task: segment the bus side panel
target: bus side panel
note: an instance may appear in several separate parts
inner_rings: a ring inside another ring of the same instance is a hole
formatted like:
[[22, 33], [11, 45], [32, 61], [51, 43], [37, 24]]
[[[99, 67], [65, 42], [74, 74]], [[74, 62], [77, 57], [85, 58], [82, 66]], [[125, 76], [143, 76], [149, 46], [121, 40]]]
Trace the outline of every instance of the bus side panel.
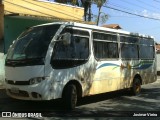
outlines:
[[140, 74], [140, 71], [137, 69], [135, 68], [139, 66], [139, 60], [122, 60], [121, 63], [121, 73], [120, 78], [122, 82], [123, 86], [123, 88], [130, 88], [132, 85], [133, 80], [136, 74]]
[[122, 84], [120, 80], [120, 66], [119, 61], [105, 61], [101, 62], [98, 62], [97, 69], [96, 67], [96, 72], [95, 72], [92, 84], [89, 94], [96, 94], [108, 92], [118, 90], [122, 88]]
[[156, 60], [155, 59], [153, 60], [140, 60], [140, 64], [141, 64], [139, 68], [141, 77], [142, 77], [142, 84], [146, 84], [155, 82], [157, 78], [156, 75], [157, 74], [156, 69]]
[[142, 84], [146, 84], [151, 83], [156, 81], [156, 72], [155, 65], [156, 67], [155, 60], [123, 60], [121, 66], [121, 80], [124, 85], [124, 88], [128, 88], [132, 86], [132, 84], [133, 80], [136, 75], [140, 75], [142, 82]]

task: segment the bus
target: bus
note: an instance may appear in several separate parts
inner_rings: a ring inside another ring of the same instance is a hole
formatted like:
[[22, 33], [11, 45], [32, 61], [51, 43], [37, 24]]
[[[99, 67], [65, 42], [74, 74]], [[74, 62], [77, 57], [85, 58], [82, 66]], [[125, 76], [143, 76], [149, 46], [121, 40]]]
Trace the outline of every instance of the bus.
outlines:
[[6, 93], [12, 98], [24, 100], [49, 100], [62, 98], [64, 104], [67, 109], [75, 109], [77, 102], [77, 100], [83, 97], [98, 94], [125, 89], [129, 89], [132, 95], [138, 95], [141, 90], [141, 85], [155, 82], [157, 78], [156, 63], [155, 42], [153, 37], [136, 33], [129, 32], [121, 30], [107, 28], [75, 22], [54, 22], [35, 26], [30, 28], [21, 34], [13, 43], [8, 50], [7, 56], [5, 62], [5, 79]]

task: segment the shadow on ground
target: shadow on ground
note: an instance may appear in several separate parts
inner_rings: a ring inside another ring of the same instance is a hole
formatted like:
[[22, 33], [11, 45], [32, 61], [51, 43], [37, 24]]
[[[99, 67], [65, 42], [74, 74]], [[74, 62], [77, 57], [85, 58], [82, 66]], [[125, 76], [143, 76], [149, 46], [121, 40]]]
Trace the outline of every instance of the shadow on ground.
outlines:
[[3, 99], [2, 96], [0, 100], [1, 108], [0, 106], [0, 111], [4, 111], [25, 112], [41, 112], [45, 115], [50, 116], [55, 116], [59, 117], [63, 116], [67, 117], [92, 116], [97, 116], [95, 117], [102, 116], [128, 116], [128, 113], [131, 117], [133, 114], [133, 112], [127, 112], [130, 111], [160, 111], [160, 88], [150, 88], [148, 89], [143, 87], [141, 95], [137, 96], [130, 96], [125, 90], [121, 91], [113, 92], [102, 94], [86, 97], [85, 97], [79, 101], [77, 106], [75, 110], [71, 111], [67, 111], [65, 110], [61, 100], [43, 101], [26, 101], [18, 100], [10, 98], [5, 95], [4, 91], [0, 90], [0, 95], [6, 96]]

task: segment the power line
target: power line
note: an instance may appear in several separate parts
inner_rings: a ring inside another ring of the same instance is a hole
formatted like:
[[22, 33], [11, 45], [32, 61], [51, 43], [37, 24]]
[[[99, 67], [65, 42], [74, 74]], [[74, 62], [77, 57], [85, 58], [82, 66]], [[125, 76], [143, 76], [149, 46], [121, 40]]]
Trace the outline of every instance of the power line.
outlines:
[[[137, 17], [134, 17], [121, 15], [117, 16], [119, 15], [107, 15], [110, 17], [124, 17], [122, 18], [126, 17], [129, 18], [133, 18], [137, 19]], [[93, 14], [91, 15], [97, 17], [97, 15], [95, 14]]]
[[[141, 12], [143, 11], [138, 11], [136, 10], [134, 11], [128, 8], [125, 8], [127, 9], [123, 8], [125, 7], [123, 6], [109, 2], [108, 1], [109, 6], [113, 8], [121, 10], [124, 9], [126, 10], [123, 11], [128, 11], [126, 12], [133, 11], [129, 13], [136, 14]], [[158, 18], [152, 17], [148, 17], [151, 18], [156, 19]], [[140, 15], [142, 16], [146, 17], [148, 16]], [[137, 14], [139, 15], [141, 14]], [[158, 19], [160, 19], [159, 17]], [[140, 1], [139, 0], [139, 2], [140, 2]], [[112, 7], [113, 6], [115, 7]], [[118, 7], [119, 8], [117, 8], [117, 7]], [[122, 9], [119, 9], [120, 8]], [[154, 14], [155, 14], [155, 13], [154, 12]], [[157, 12], [157, 14], [158, 14], [158, 13]]]
[[108, 6], [102, 6], [113, 10], [114, 10], [125, 13], [136, 16], [149, 19], [156, 20], [160, 21], [160, 19], [149, 17], [137, 14], [126, 11], [115, 8]]
[[137, 1], [146, 5], [150, 7], [155, 8], [158, 10], [160, 10], [160, 9], [156, 7], [151, 5], [152, 4], [147, 4], [146, 2], [139, 0], [137, 0]]
[[132, 9], [125, 7], [127, 6], [122, 6], [118, 4], [112, 3], [107, 3], [110, 5], [121, 8], [126, 10], [133, 11]]
[[[144, 16], [139, 14], [133, 13], [123, 10], [119, 9], [109, 6], [104, 5], [102, 6], [116, 11], [117, 11], [121, 12], [132, 15], [139, 17], [150, 19], [154, 20], [158, 20], [159, 22], [160, 19], [151, 17]], [[93, 4], [95, 4], [94, 2]]]
[[125, 0], [121, 0], [121, 1], [130, 5], [133, 5], [140, 8], [147, 9], [151, 11], [155, 12], [155, 11], [144, 7], [140, 5], [134, 4], [136, 3], [129, 2]]
[[129, 8], [116, 4], [110, 3], [110, 5], [115, 7], [122, 8], [122, 9], [134, 12], [141, 12], [143, 11], [136, 10], [132, 11], [134, 10]]
[[137, 17], [125, 16], [116, 16], [108, 15], [111, 17], [121, 17], [125, 18], [123, 17], [128, 18], [133, 18], [137, 19]]

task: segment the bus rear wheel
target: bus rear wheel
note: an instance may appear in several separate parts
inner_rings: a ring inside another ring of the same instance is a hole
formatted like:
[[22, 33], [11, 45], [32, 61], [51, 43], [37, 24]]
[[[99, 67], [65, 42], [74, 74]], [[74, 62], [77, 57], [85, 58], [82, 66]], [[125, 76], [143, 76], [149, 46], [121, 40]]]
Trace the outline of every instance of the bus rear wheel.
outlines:
[[139, 78], [134, 78], [133, 83], [131, 90], [131, 94], [137, 96], [135, 95], [139, 95], [141, 91], [141, 82]]
[[64, 96], [63, 99], [66, 109], [71, 110], [72, 110], [76, 107], [77, 101], [77, 90], [75, 85], [71, 84], [70, 86], [69, 84], [65, 90]]

